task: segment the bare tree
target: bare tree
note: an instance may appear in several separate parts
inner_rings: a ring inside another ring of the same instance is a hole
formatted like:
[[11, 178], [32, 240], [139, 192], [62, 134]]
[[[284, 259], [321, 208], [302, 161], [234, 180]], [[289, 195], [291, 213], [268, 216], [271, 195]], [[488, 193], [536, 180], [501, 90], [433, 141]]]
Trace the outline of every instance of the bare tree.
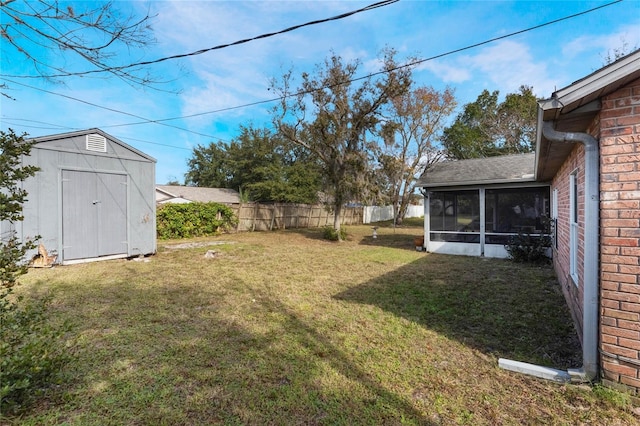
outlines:
[[621, 38], [621, 46], [614, 48], [608, 49], [606, 54], [603, 58], [603, 62], [602, 66], [606, 66], [631, 53], [639, 49], [637, 44], [632, 47], [630, 47], [626, 39]]
[[[130, 52], [137, 48], [142, 48], [154, 42], [150, 25], [150, 16], [137, 17], [122, 15], [112, 2], [84, 3], [69, 3], [52, 0], [22, 1], [7, 0], [0, 2], [0, 13], [2, 17], [0, 28], [1, 45], [3, 61], [20, 63], [24, 73], [13, 75], [3, 73], [2, 77], [25, 78], [44, 78], [60, 81], [67, 77], [95, 73], [109, 73], [131, 84], [140, 85], [147, 85], [154, 82], [145, 70], [140, 67], [129, 67], [125, 64], [116, 64], [124, 51]], [[81, 70], [72, 66], [77, 58], [81, 59], [80, 63], [89, 65], [90, 69]], [[77, 5], [82, 5], [83, 9], [79, 10]]]
[[340, 237], [340, 214], [345, 203], [360, 200], [367, 188], [371, 173], [370, 163], [373, 143], [366, 139], [379, 123], [381, 110], [390, 100], [404, 93], [411, 83], [411, 71], [404, 67], [398, 67], [393, 58], [394, 51], [385, 51], [382, 72], [375, 77], [354, 79], [360, 62], [344, 63], [339, 56], [333, 55], [317, 68], [315, 75], [303, 73], [301, 88], [292, 91], [292, 72], [285, 74], [280, 83], [273, 81], [272, 86], [282, 97], [282, 102], [274, 109], [274, 124], [284, 138], [305, 148], [316, 156], [322, 167], [323, 185], [327, 197], [326, 204], [334, 213], [334, 229]]
[[453, 90], [448, 88], [440, 92], [431, 87], [419, 87], [393, 99], [390, 105], [390, 113], [382, 129], [383, 143], [379, 158], [380, 166], [388, 184], [389, 197], [394, 209], [395, 224], [401, 224], [415, 189], [415, 179], [426, 171], [430, 166], [444, 157], [444, 152], [438, 147], [438, 141], [442, 133], [446, 120], [453, 112], [457, 105]]

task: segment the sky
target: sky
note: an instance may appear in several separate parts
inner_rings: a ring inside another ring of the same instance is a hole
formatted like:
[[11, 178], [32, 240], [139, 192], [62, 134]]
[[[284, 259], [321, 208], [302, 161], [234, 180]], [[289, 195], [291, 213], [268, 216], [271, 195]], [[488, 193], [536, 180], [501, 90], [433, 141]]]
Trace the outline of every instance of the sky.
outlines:
[[[380, 71], [380, 51], [386, 47], [395, 48], [400, 64], [413, 57], [423, 60], [412, 73], [416, 86], [430, 86], [438, 90], [454, 89], [460, 112], [465, 103], [473, 102], [483, 90], [498, 90], [501, 95], [516, 92], [521, 85], [529, 85], [541, 99], [602, 67], [615, 50], [640, 48], [640, 0], [608, 1], [450, 1], [403, 0], [336, 20], [308, 26], [281, 34], [182, 58], [151, 64], [144, 69], [160, 83], [147, 87], [98, 74], [55, 79], [36, 78], [39, 72], [5, 39], [0, 39], [1, 57], [0, 82], [5, 85], [0, 98], [0, 128], [36, 137], [92, 128], [98, 128], [156, 159], [156, 183], [183, 182], [194, 147], [229, 141], [238, 136], [241, 125], [272, 129], [270, 112], [275, 103], [269, 83], [291, 70], [295, 76], [310, 72], [334, 53], [347, 62], [359, 61], [358, 77]], [[154, 43], [141, 48], [124, 49], [115, 47], [112, 65], [123, 65], [188, 53], [280, 31], [298, 25], [355, 11], [377, 1], [130, 1], [118, 0], [112, 4], [117, 13], [141, 17], [150, 13]], [[90, 65], [64, 51], [29, 46], [29, 53], [44, 62], [71, 70], [90, 70]], [[101, 2], [60, 2], [60, 7], [71, 6], [76, 13]], [[534, 29], [530, 29], [601, 6], [598, 10]], [[7, 24], [7, 16], [0, 10], [2, 24]]]

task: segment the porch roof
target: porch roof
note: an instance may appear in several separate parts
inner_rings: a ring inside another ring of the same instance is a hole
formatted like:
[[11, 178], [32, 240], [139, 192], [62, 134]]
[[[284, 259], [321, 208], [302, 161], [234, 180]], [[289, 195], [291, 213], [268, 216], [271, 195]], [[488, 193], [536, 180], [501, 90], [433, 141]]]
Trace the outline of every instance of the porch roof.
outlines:
[[436, 163], [425, 172], [417, 181], [417, 186], [428, 188], [496, 184], [502, 183], [535, 182], [535, 153], [528, 153], [473, 159], [461, 160]]

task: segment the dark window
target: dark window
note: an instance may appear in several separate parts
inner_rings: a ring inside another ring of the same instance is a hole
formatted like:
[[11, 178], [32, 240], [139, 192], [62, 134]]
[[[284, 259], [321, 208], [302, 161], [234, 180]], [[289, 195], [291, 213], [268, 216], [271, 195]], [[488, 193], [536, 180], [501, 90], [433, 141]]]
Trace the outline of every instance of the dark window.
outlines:
[[479, 243], [480, 220], [479, 197], [479, 191], [442, 191], [438, 192], [432, 192], [430, 198], [430, 219], [431, 241], [437, 241]]
[[530, 233], [540, 233], [544, 231], [544, 218], [549, 216], [549, 187], [541, 188], [527, 188], [492, 190], [486, 190], [485, 209], [486, 220], [485, 227], [486, 233], [515, 234], [519, 232]]

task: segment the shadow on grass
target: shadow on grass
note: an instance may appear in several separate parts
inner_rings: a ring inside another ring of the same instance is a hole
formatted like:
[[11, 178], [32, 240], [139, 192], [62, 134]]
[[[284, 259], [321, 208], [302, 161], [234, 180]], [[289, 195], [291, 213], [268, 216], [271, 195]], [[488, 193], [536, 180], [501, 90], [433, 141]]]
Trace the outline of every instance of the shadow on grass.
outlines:
[[[412, 424], [432, 425], [406, 400], [390, 391], [354, 363], [347, 354], [272, 295], [257, 290], [252, 293], [254, 299], [239, 307], [238, 314], [231, 317], [219, 313], [217, 309], [225, 304], [226, 292], [215, 292], [205, 295], [166, 285], [141, 290], [127, 282], [117, 280], [108, 287], [93, 287], [88, 282], [85, 288], [91, 301], [72, 302], [82, 343], [76, 349], [78, 361], [74, 369], [73, 386], [53, 404], [73, 407], [72, 418], [80, 423], [100, 423], [101, 417], [107, 416], [112, 424], [343, 424], [397, 424], [401, 418]], [[252, 332], [244, 323], [263, 322], [267, 317], [269, 326]], [[135, 278], [136, 271], [131, 270], [130, 277]], [[325, 382], [330, 371], [329, 385]]]
[[416, 261], [390, 273], [336, 295], [337, 299], [355, 303], [373, 305], [464, 343], [485, 353], [516, 360], [561, 368], [581, 366], [580, 346], [559, 286], [551, 268], [518, 264], [507, 260], [428, 254]]

